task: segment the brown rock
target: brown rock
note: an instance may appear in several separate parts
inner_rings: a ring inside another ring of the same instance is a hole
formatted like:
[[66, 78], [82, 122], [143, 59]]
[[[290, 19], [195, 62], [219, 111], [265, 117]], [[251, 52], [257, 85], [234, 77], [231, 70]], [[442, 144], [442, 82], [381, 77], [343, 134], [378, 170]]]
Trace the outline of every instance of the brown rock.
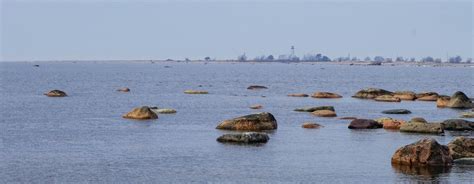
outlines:
[[256, 85], [252, 85], [250, 86], [246, 89], [252, 90], [265, 89], [269, 89], [265, 86]]
[[441, 134], [444, 133], [444, 129], [442, 124], [440, 123], [435, 123], [415, 122], [410, 122], [408, 123], [402, 124], [400, 127], [400, 132], [419, 133], [437, 134]]
[[368, 119], [356, 119], [352, 121], [348, 127], [350, 129], [374, 129], [381, 128], [384, 126], [382, 125], [376, 121]]
[[263, 108], [263, 106], [259, 104], [254, 105], [250, 106], [251, 109], [259, 109]]
[[411, 119], [410, 122], [410, 123], [415, 122], [428, 123], [424, 118], [420, 117], [415, 117]]
[[358, 118], [356, 117], [342, 117], [338, 119], [345, 120], [353, 120]]
[[146, 106], [141, 106], [143, 107], [136, 108], [131, 111], [123, 116], [123, 118], [132, 119], [137, 119], [141, 120], [148, 119], [158, 119], [158, 115], [154, 112], [148, 107]]
[[220, 123], [216, 128], [219, 129], [233, 130], [246, 131], [255, 131], [272, 130], [277, 129], [277, 122], [273, 115], [270, 113], [266, 112], [262, 112], [262, 113], [248, 115], [239, 117], [232, 119], [226, 120]]
[[410, 91], [398, 91], [394, 92], [393, 96], [401, 99], [402, 100], [415, 100], [416, 98], [416, 94], [414, 92]]
[[301, 93], [296, 93], [294, 94], [289, 94], [286, 96], [293, 97], [308, 97], [309, 95]]
[[402, 147], [397, 150], [393, 155], [391, 160], [392, 164], [404, 165], [417, 166], [447, 166], [452, 165], [453, 161], [452, 157], [449, 153], [449, 150], [447, 146], [441, 145], [434, 139], [430, 138], [425, 138], [416, 142]]
[[329, 92], [316, 92], [310, 97], [315, 98], [342, 98], [342, 96], [338, 94]]
[[64, 97], [68, 95], [64, 92], [60, 90], [50, 90], [52, 91], [48, 91], [50, 92], [43, 94], [49, 97]]
[[208, 91], [198, 90], [185, 90], [184, 93], [187, 94], [208, 94]]
[[130, 89], [125, 87], [126, 88], [121, 88], [116, 91], [123, 92], [130, 92]]
[[437, 94], [439, 93], [433, 92], [421, 92], [423, 93], [418, 93], [416, 96], [417, 100], [422, 101], [437, 101], [439, 95]]
[[323, 126], [316, 123], [315, 123], [305, 122], [307, 123], [303, 123], [302, 128], [313, 129], [319, 129], [319, 128], [323, 127]]
[[383, 128], [386, 129], [400, 129], [401, 125], [402, 125], [406, 122], [402, 120], [399, 120], [391, 118], [380, 118], [375, 120], [376, 121], [383, 125]]
[[330, 110], [319, 110], [312, 112], [312, 114], [320, 117], [335, 117], [337, 116], [335, 112]]
[[393, 95], [380, 95], [382, 96], [377, 96], [375, 99], [375, 101], [388, 102], [400, 102], [401, 100], [400, 98], [392, 96]]
[[358, 98], [369, 99], [373, 99], [377, 97], [377, 96], [386, 95], [393, 95], [393, 92], [388, 91], [383, 89], [373, 88], [369, 88], [358, 91], [354, 96], [351, 97]]
[[451, 97], [443, 95], [439, 96], [436, 103], [437, 103], [437, 107], [447, 107], [447, 106], [449, 102]]
[[449, 147], [450, 154], [452, 155], [453, 159], [466, 158], [470, 157], [474, 157], [474, 138], [470, 138], [461, 136], [462, 137], [457, 137], [450, 142], [447, 146]]

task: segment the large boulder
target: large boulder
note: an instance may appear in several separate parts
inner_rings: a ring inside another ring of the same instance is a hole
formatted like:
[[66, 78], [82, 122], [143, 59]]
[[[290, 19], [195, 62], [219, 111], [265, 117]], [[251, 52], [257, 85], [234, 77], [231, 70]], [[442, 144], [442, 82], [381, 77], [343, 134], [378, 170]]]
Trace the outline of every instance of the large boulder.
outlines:
[[443, 95], [439, 96], [436, 102], [438, 108], [439, 107], [447, 107], [447, 106], [450, 101], [451, 97]]
[[383, 89], [373, 88], [369, 88], [358, 91], [355, 95], [354, 95], [351, 97], [358, 98], [369, 99], [373, 99], [377, 97], [377, 96], [388, 95], [393, 95], [393, 92], [388, 91]]
[[309, 95], [308, 94], [300, 93], [296, 93], [292, 94], [288, 94], [287, 96], [292, 97], [308, 97]]
[[350, 129], [373, 129], [382, 128], [383, 126], [383, 125], [374, 120], [366, 119], [356, 119], [352, 121], [348, 127]]
[[472, 102], [463, 92], [459, 91], [457, 91], [452, 95], [448, 104], [447, 103], [447, 107], [454, 108], [472, 108], [473, 106]]
[[382, 95], [380, 96], [376, 96], [378, 97], [374, 98], [375, 101], [388, 102], [400, 102], [401, 100], [400, 98], [392, 96], [393, 95]]
[[416, 142], [402, 147], [397, 150], [394, 154], [391, 159], [392, 164], [404, 165], [415, 166], [449, 166], [453, 164], [453, 160], [450, 154], [447, 146], [441, 145], [434, 139], [430, 138], [425, 138]]
[[232, 119], [226, 120], [220, 123], [216, 128], [219, 129], [233, 130], [246, 131], [255, 131], [272, 130], [277, 129], [277, 122], [273, 115], [270, 113], [266, 112], [262, 112], [262, 113], [248, 115], [239, 117]]
[[132, 119], [137, 119], [141, 120], [148, 119], [158, 119], [158, 115], [154, 112], [147, 106], [144, 106], [136, 108], [124, 115], [123, 114], [123, 118]]
[[256, 85], [252, 85], [250, 86], [246, 89], [252, 90], [265, 89], [269, 89], [265, 86]]
[[424, 92], [416, 94], [416, 99], [420, 101], [437, 101], [439, 95], [437, 94], [439, 93], [433, 92]]
[[185, 90], [184, 93], [187, 94], [208, 94], [208, 91], [198, 90]]
[[474, 130], [474, 122], [469, 121], [461, 119], [449, 119], [442, 122], [443, 126], [443, 127], [445, 130], [456, 131]]
[[342, 96], [338, 94], [329, 92], [316, 92], [310, 97], [315, 98], [342, 98]]
[[387, 114], [409, 114], [412, 112], [406, 109], [390, 109], [392, 110], [388, 110], [382, 111], [382, 113]]
[[59, 90], [52, 90], [46, 93], [43, 94], [47, 96], [50, 97], [64, 97], [68, 95], [63, 91]]
[[400, 130], [401, 132], [420, 133], [439, 134], [445, 133], [444, 132], [443, 125], [440, 123], [432, 123], [420, 122], [416, 122], [410, 121], [409, 123], [405, 123], [400, 126]]
[[262, 143], [266, 143], [270, 139], [268, 135], [266, 133], [250, 132], [244, 132], [246, 133], [236, 134], [225, 134], [217, 138], [217, 141], [223, 143], [238, 143], [247, 144]]
[[332, 106], [319, 106], [317, 107], [306, 107], [294, 109], [294, 111], [305, 112], [313, 112], [319, 110], [326, 110], [335, 111], [334, 107]]
[[402, 100], [415, 100], [416, 98], [416, 94], [414, 92], [410, 91], [397, 91], [393, 93], [393, 96], [401, 99]]
[[461, 136], [462, 137], [457, 137], [454, 139], [447, 145], [449, 149], [450, 153], [453, 158], [454, 159], [465, 158], [474, 157], [474, 138], [470, 138]]
[[313, 111], [312, 114], [320, 117], [336, 117], [337, 115], [334, 111], [328, 110], [315, 110], [317, 111]]

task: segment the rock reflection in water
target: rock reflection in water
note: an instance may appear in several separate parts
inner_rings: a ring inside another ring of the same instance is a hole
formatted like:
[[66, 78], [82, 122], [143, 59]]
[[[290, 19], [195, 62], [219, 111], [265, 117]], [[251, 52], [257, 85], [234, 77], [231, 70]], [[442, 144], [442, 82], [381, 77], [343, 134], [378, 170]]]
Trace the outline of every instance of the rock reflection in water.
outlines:
[[444, 176], [452, 171], [450, 166], [412, 166], [404, 165], [392, 164], [392, 167], [395, 172], [396, 173], [400, 173], [410, 178], [415, 178], [418, 180], [434, 181], [438, 181], [443, 180]]

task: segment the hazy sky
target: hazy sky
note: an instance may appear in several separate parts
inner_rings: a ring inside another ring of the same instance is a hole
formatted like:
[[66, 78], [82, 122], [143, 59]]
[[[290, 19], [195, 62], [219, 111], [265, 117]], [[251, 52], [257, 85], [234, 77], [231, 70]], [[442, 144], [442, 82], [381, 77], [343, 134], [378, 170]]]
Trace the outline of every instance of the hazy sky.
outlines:
[[460, 55], [464, 58], [473, 57], [473, 0], [459, 1], [402, 1], [392, 2], [387, 0], [353, 1], [272, 1], [268, 0], [252, 1], [238, 1], [234, 0], [220, 1], [133, 1], [118, 0], [112, 1], [76, 0], [50, 1], [40, 0], [1, 0], [1, 60], [7, 61], [18, 60], [79, 60], [108, 59], [182, 59], [186, 57], [193, 59], [201, 59], [206, 56], [219, 59], [234, 59], [240, 54], [245, 53], [252, 58], [258, 55], [269, 54], [277, 55], [290, 53], [289, 47], [295, 45], [297, 56], [309, 53], [322, 53], [332, 58], [349, 55], [361, 57], [380, 55], [388, 57], [402, 56], [413, 57], [433, 56], [445, 59], [447, 55]]

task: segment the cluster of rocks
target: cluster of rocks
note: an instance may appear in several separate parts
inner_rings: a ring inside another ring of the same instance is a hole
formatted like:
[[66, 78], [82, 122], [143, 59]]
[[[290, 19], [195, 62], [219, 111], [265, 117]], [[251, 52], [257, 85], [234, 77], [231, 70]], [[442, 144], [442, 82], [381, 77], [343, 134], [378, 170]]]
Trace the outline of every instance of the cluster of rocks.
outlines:
[[439, 144], [435, 139], [431, 138], [425, 138], [418, 141], [414, 143], [404, 146], [396, 150], [391, 159], [392, 164], [396, 165], [419, 166], [450, 166], [454, 163], [474, 163], [474, 139], [465, 137], [457, 137], [447, 145], [448, 146]]
[[218, 142], [241, 143], [247, 144], [254, 143], [265, 143], [269, 141], [269, 137], [266, 133], [260, 132], [263, 131], [274, 130], [278, 128], [277, 122], [274, 116], [270, 113], [266, 112], [256, 114], [252, 114], [231, 119], [222, 121], [216, 128], [217, 129], [239, 131], [244, 131], [244, 133], [230, 134], [225, 134], [221, 136], [217, 139]]

